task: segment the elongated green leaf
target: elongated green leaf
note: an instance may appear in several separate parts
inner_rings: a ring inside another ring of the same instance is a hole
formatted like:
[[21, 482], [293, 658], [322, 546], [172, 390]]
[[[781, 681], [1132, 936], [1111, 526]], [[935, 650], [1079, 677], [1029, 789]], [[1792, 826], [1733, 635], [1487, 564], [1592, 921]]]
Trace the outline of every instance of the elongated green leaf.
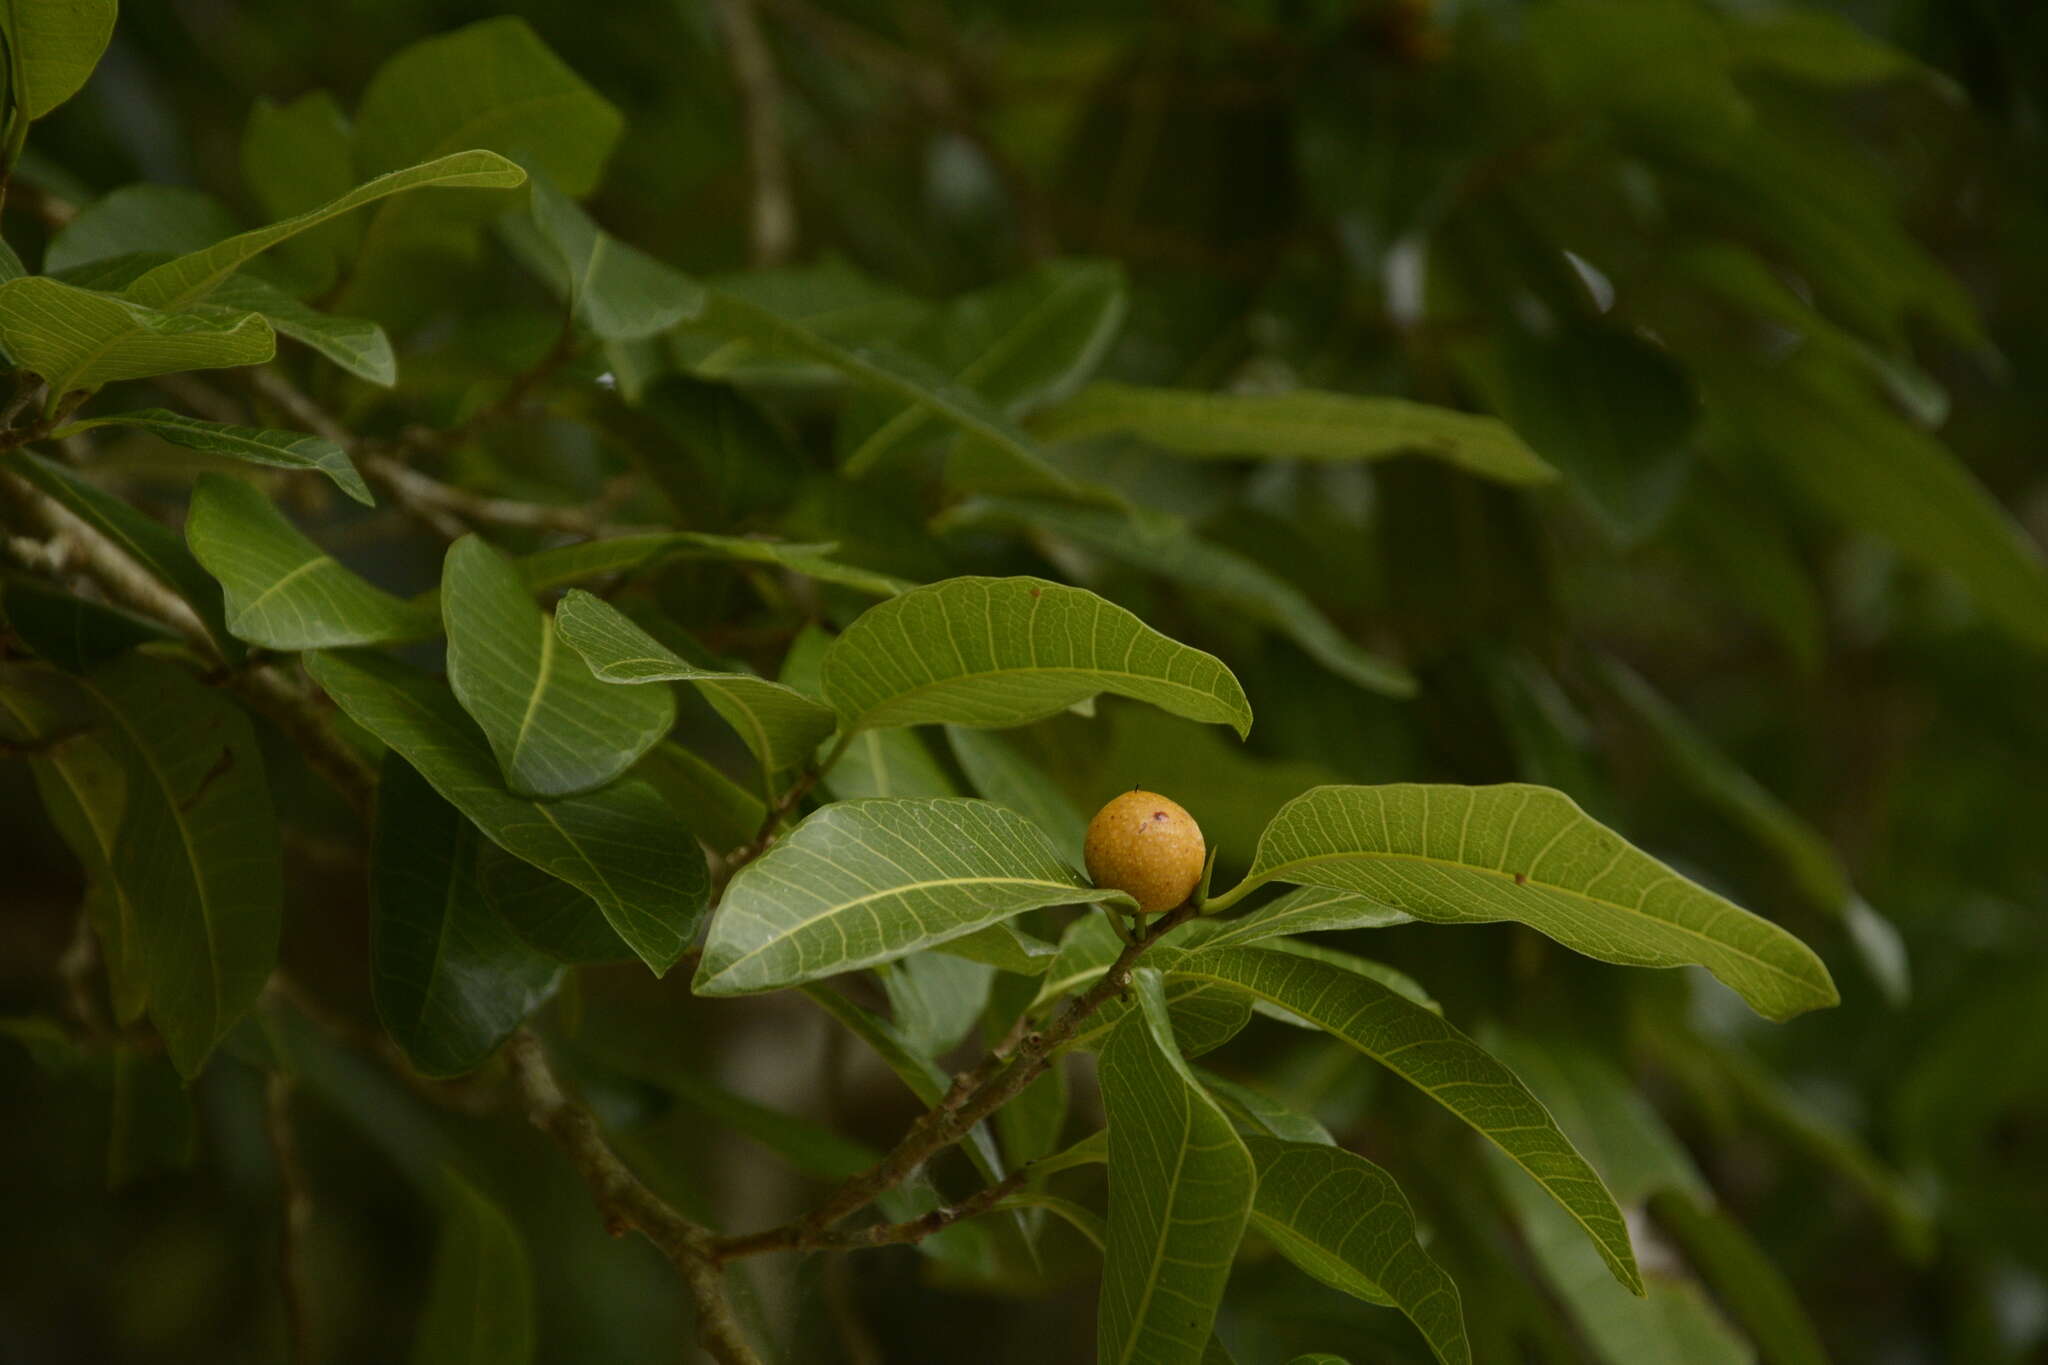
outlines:
[[484, 899], [517, 938], [540, 954], [559, 962], [577, 965], [628, 960], [634, 953], [611, 926], [595, 901], [581, 890], [488, 842], [476, 848], [476, 885]]
[[537, 589], [557, 586], [594, 576], [636, 568], [666, 557], [729, 560], [785, 569], [822, 581], [840, 584], [879, 597], [894, 596], [916, 586], [906, 581], [828, 559], [834, 544], [803, 544], [693, 532], [675, 532], [616, 537], [548, 549], [522, 558], [518, 564], [530, 587]]
[[2048, 641], [2048, 567], [2039, 548], [1946, 446], [1899, 417], [1850, 370], [1812, 360], [1780, 366], [1753, 366], [1720, 375], [1716, 391], [1769, 460], [1772, 471], [1793, 482], [1806, 498], [1849, 524], [1880, 536], [1921, 565], [1956, 576], [1987, 615], [2018, 639], [2038, 647]]
[[143, 616], [73, 596], [32, 579], [0, 579], [0, 616], [31, 651], [66, 672], [81, 673], [99, 662], [146, 642], [174, 640], [180, 638], [159, 622]]
[[1007, 740], [991, 732], [949, 725], [946, 738], [954, 756], [979, 795], [1028, 817], [1047, 833], [1063, 857], [1077, 866], [1082, 862], [1085, 821], [1072, 802], [1048, 774], [1024, 757]]
[[[353, 135], [348, 119], [330, 92], [316, 89], [282, 106], [259, 98], [251, 108], [240, 147], [242, 180], [266, 217], [274, 220], [290, 218], [345, 194], [355, 182]], [[361, 221], [343, 218], [327, 222], [279, 245], [278, 254], [296, 273], [304, 274], [312, 292], [330, 287], [361, 235]], [[219, 233], [184, 250], [196, 249], [229, 234]]]
[[1242, 736], [1251, 728], [1251, 710], [1236, 679], [1220, 661], [1149, 629], [1138, 618], [1091, 593], [1034, 578], [969, 578], [947, 579], [870, 608], [830, 645], [822, 661], [822, 690], [851, 730], [940, 722], [985, 728], [1019, 725], [1053, 715], [1103, 691], [1133, 697], [1194, 720], [1229, 724]]
[[583, 796], [538, 803], [505, 790], [487, 744], [447, 690], [386, 657], [366, 651], [312, 653], [306, 657], [307, 670], [351, 718], [400, 754], [497, 845], [590, 895], [625, 942], [658, 975], [665, 972], [691, 943], [709, 899], [709, 878], [700, 847], [649, 786], [629, 780]]
[[1072, 921], [1061, 936], [1056, 956], [1046, 973], [1031, 1007], [1035, 1009], [1070, 992], [1081, 989], [1099, 978], [1125, 946], [1105, 912], [1090, 912]]
[[163, 259], [207, 246], [240, 230], [236, 216], [219, 199], [198, 189], [142, 182], [117, 188], [87, 205], [53, 235], [43, 257], [42, 274], [62, 276], [67, 282], [98, 288], [113, 288], [112, 284], [73, 276], [83, 267], [124, 257], [144, 257], [122, 285]]
[[528, 256], [566, 296], [573, 312], [598, 338], [608, 341], [631, 341], [655, 336], [702, 309], [703, 289], [679, 271], [600, 230], [579, 206], [550, 184], [536, 180], [531, 189], [531, 220], [537, 240], [528, 243], [523, 235], [514, 238], [515, 244], [529, 244]]
[[1197, 1068], [1197, 1074], [1206, 1090], [1245, 1135], [1264, 1134], [1288, 1143], [1311, 1143], [1335, 1147], [1336, 1140], [1326, 1127], [1313, 1116], [1291, 1108], [1259, 1091], [1207, 1070]]
[[396, 359], [388, 336], [380, 325], [370, 319], [336, 316], [308, 306], [268, 281], [251, 274], [237, 274], [217, 284], [197, 311], [206, 316], [215, 316], [214, 309], [255, 312], [267, 319], [278, 334], [300, 342], [355, 376], [384, 387], [391, 387], [397, 378]]
[[767, 811], [760, 797], [745, 789], [703, 759], [669, 740], [652, 748], [631, 773], [654, 788], [708, 847], [721, 850], [734, 849], [752, 840], [762, 827]]
[[269, 360], [275, 352], [275, 338], [269, 323], [252, 312], [230, 318], [166, 312], [121, 296], [75, 287], [44, 276], [31, 276], [0, 283], [0, 344], [8, 355], [46, 380], [52, 395], [95, 390], [109, 382], [175, 372], [251, 365]]
[[193, 554], [225, 591], [227, 626], [238, 638], [270, 648], [290, 651], [415, 639], [435, 632], [434, 616], [374, 587], [332, 559], [293, 526], [257, 488], [243, 480], [220, 474], [201, 475], [189, 509], [185, 533]]
[[1766, 1017], [1781, 1019], [1838, 1002], [1827, 969], [1800, 940], [1671, 871], [1589, 817], [1564, 793], [1523, 784], [1471, 787], [1399, 784], [1380, 787], [1318, 787], [1282, 807], [1267, 827], [1245, 883], [1211, 903], [1221, 909], [1261, 882], [1281, 880], [1351, 891], [1437, 924], [1519, 921], [1597, 960], [1635, 966], [1703, 965]]
[[330, 440], [304, 433], [233, 426], [200, 420], [162, 409], [145, 409], [75, 422], [65, 429], [66, 434], [103, 426], [124, 426], [144, 430], [176, 445], [272, 467], [316, 471], [326, 475], [341, 490], [360, 504], [373, 505], [375, 500], [346, 453]]
[[1182, 1060], [1168, 1020], [1164, 990], [1157, 972], [1142, 967], [1133, 975], [1136, 1003], [1110, 1037], [1100, 1060], [1100, 1087], [1108, 1121], [1110, 1198], [1097, 1335], [1097, 1359], [1105, 1365], [1199, 1365], [1253, 1199], [1257, 1175], [1246, 1146]]
[[512, 564], [474, 534], [451, 546], [444, 566], [441, 605], [448, 641], [448, 677], [456, 696], [486, 734], [508, 786], [521, 796], [556, 797], [592, 790], [614, 780], [666, 734], [674, 722], [674, 697], [665, 689], [617, 689], [604, 682], [561, 647], [552, 621], [534, 602]]
[[231, 659], [240, 659], [240, 645], [225, 624], [222, 590], [176, 532], [94, 486], [69, 469], [22, 450], [7, 456], [8, 467], [112, 540], [153, 575], [190, 604], [215, 641]]
[[0, 738], [35, 748], [31, 768], [49, 820], [78, 859], [87, 880], [85, 907], [99, 941], [117, 1019], [126, 1024], [141, 1018], [147, 1004], [149, 973], [136, 906], [137, 898], [151, 891], [129, 880], [137, 869], [116, 857], [127, 803], [128, 775], [117, 753], [118, 742], [90, 733], [99, 717], [83, 690], [45, 671], [0, 663]]
[[446, 1173], [449, 1196], [427, 1298], [414, 1343], [412, 1365], [472, 1365], [486, 1360], [498, 1365], [526, 1365], [532, 1358], [534, 1341], [532, 1272], [521, 1235], [500, 1208], [451, 1172]]
[[[907, 351], [930, 363], [952, 382], [978, 394], [996, 409], [1011, 416], [1067, 391], [1096, 367], [1123, 320], [1124, 282], [1120, 268], [1105, 262], [1050, 262], [1019, 278], [953, 300], [904, 341]], [[877, 399], [855, 404], [840, 439], [851, 446], [841, 468], [856, 478], [931, 431], [936, 424], [926, 408]]]
[[413, 189], [427, 187], [505, 189], [525, 182], [525, 171], [497, 153], [480, 149], [456, 152], [382, 175], [327, 203], [290, 218], [239, 235], [155, 267], [127, 286], [126, 297], [148, 307], [177, 310], [198, 302], [249, 260], [280, 242], [359, 207]]
[[1842, 919], [1874, 980], [1896, 1006], [1910, 995], [1910, 969], [1898, 930], [1862, 900], [1850, 881], [1846, 867], [1824, 837], [1714, 744], [1638, 673], [1612, 658], [1603, 660], [1605, 674], [1614, 692], [1630, 707], [1659, 742], [1683, 780], [1779, 860], [1795, 884], [1817, 909]]
[[1106, 898], [1060, 860], [1042, 833], [1019, 815], [986, 802], [957, 799], [839, 801], [815, 813], [732, 879], [714, 920], [693, 988], [703, 995], [735, 995], [774, 989], [885, 962], [984, 928], [1027, 909]]
[[1399, 399], [1314, 391], [1226, 394], [1097, 383], [1039, 415], [1032, 428], [1046, 440], [1063, 441], [1124, 431], [1165, 450], [1195, 456], [1264, 456], [1334, 460], [1377, 459], [1412, 453], [1428, 455], [1487, 478], [1511, 484], [1537, 484], [1556, 480], [1558, 472], [1529, 449], [1506, 424], [1494, 419]]
[[1294, 1143], [1252, 1135], [1245, 1142], [1259, 1173], [1251, 1224], [1302, 1270], [1335, 1288], [1373, 1302], [1389, 1301], [1414, 1323], [1443, 1365], [1468, 1365], [1472, 1358], [1465, 1335], [1457, 1287], [1419, 1244], [1413, 1213], [1393, 1177], [1372, 1162], [1334, 1146]]
[[1216, 981], [1273, 1003], [1330, 1032], [1405, 1079], [1484, 1135], [1547, 1191], [1593, 1241], [1614, 1277], [1635, 1293], [1643, 1292], [1623, 1218], [1608, 1190], [1532, 1093], [1508, 1070], [1442, 1018], [1376, 982], [1321, 961], [1257, 946], [1202, 949], [1170, 960], [1172, 974]]
[[427, 1076], [456, 1076], [479, 1067], [551, 992], [559, 968], [521, 941], [498, 915], [479, 887], [476, 830], [400, 757], [387, 753], [378, 784], [376, 823], [371, 852], [371, 984], [380, 1020], [416, 1070]]
[[[949, 1076], [932, 1058], [924, 1054], [893, 1025], [823, 985], [801, 986], [802, 992], [868, 1045], [924, 1106], [936, 1106], [948, 1087]], [[995, 1139], [985, 1122], [970, 1130], [965, 1153], [985, 1178], [994, 1183], [1003, 1177], [1003, 1165]]]
[[[743, 272], [713, 278], [709, 283], [716, 289], [773, 312], [830, 341], [897, 343], [931, 314], [931, 306], [912, 295], [879, 282], [832, 256], [813, 264]], [[838, 381], [839, 370], [801, 351], [725, 333], [697, 330], [687, 321], [669, 336], [669, 355], [676, 368], [701, 377], [743, 384], [830, 384]]]
[[1200, 539], [1178, 526], [1161, 526], [1107, 509], [1039, 500], [980, 498], [952, 510], [941, 521], [942, 526], [1019, 525], [1055, 534], [1096, 552], [1225, 600], [1240, 612], [1283, 633], [1332, 672], [1368, 690], [1396, 697], [1412, 696], [1417, 685], [1406, 669], [1353, 643], [1299, 590], [1247, 556]]
[[1045, 972], [1056, 955], [1055, 945], [1023, 932], [1010, 923], [1002, 922], [935, 946], [933, 951], [980, 963], [1020, 975], [1037, 976]]
[[809, 761], [816, 747], [837, 728], [834, 711], [787, 686], [751, 675], [698, 668], [674, 653], [603, 600], [579, 589], [565, 595], [556, 610], [556, 630], [596, 676], [607, 683], [691, 682], [734, 729], [770, 776]]
[[914, 953], [876, 968], [890, 1002], [891, 1017], [908, 1044], [923, 1056], [938, 1058], [955, 1048], [976, 1024], [988, 1002], [994, 971], [990, 966], [934, 951]]
[[[1353, 974], [1369, 978], [1378, 984], [1435, 1013], [1441, 1013], [1441, 1007], [1415, 979], [1393, 967], [1320, 944], [1285, 937], [1266, 940], [1263, 946], [1271, 950], [1322, 962]], [[1277, 1007], [1261, 1002], [1261, 1013], [1277, 1012]], [[1213, 940], [1198, 946], [1214, 946]]]
[[117, 13], [117, 0], [0, 0], [0, 35], [4, 35], [7, 52], [10, 105], [28, 120], [40, 119], [77, 92], [91, 75], [111, 37]]
[[1107, 1228], [1104, 1220], [1086, 1207], [1069, 1199], [1039, 1191], [1026, 1189], [1008, 1196], [996, 1206], [1001, 1209], [1043, 1209], [1060, 1217], [1078, 1232], [1100, 1252], [1105, 1248]]
[[1413, 922], [1413, 916], [1356, 893], [1323, 886], [1301, 886], [1244, 915], [1225, 922], [1204, 944], [1208, 945], [1246, 944], [1283, 935], [1386, 927]]
[[1673, 1235], [1724, 1308], [1756, 1343], [1767, 1365], [1827, 1365], [1829, 1357], [1817, 1330], [1782, 1272], [1731, 1215], [1713, 1207], [1709, 1200], [1677, 1190], [1666, 1190], [1651, 1198], [1651, 1214]]
[[147, 977], [150, 1015], [181, 1075], [197, 1075], [211, 1050], [252, 1005], [276, 962], [284, 886], [279, 838], [261, 753], [248, 720], [216, 691], [200, 684], [183, 667], [134, 653], [97, 669], [84, 680], [102, 710], [98, 734], [124, 768], [125, 795], [113, 857], [116, 881], [131, 892]]
[[944, 373], [901, 353], [874, 345], [843, 345], [783, 315], [726, 291], [710, 288], [702, 312], [690, 325], [703, 333], [801, 356], [831, 368], [855, 383], [909, 405], [912, 410], [954, 427], [972, 441], [999, 473], [1000, 484], [989, 491], [1031, 493], [1072, 498], [1104, 495], [1085, 488], [1045, 461], [1032, 439], [986, 400], [950, 381]]

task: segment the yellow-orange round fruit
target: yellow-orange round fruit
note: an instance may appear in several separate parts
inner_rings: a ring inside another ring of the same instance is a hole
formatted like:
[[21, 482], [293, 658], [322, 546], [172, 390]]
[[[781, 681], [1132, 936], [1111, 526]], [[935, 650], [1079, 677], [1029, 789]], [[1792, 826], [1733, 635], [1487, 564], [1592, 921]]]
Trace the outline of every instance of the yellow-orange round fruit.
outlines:
[[1155, 913], [1174, 909], [1189, 897], [1201, 879], [1207, 850], [1198, 824], [1184, 808], [1166, 797], [1138, 789], [1115, 798], [1099, 809], [1087, 829], [1084, 851], [1087, 872], [1098, 887], [1126, 892], [1136, 900], [1140, 912]]

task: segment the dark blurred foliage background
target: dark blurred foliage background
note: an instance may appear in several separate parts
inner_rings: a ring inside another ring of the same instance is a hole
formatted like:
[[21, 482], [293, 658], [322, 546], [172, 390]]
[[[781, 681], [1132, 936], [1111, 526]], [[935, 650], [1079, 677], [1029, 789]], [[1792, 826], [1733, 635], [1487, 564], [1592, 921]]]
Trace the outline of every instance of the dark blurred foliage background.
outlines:
[[[1386, 392], [1500, 413], [1569, 476], [1565, 488], [1511, 493], [1427, 464], [1196, 463], [1097, 449], [1089, 472], [1274, 568], [1359, 638], [1405, 657], [1424, 685], [1412, 703], [1368, 697], [1202, 595], [1052, 538], [925, 530], [940, 504], [911, 478], [853, 487], [830, 480], [830, 410], [793, 400], [783, 412], [813, 463], [766, 519], [741, 512], [695, 524], [841, 541], [845, 557], [906, 576], [1043, 571], [1085, 582], [1233, 665], [1260, 716], [1248, 749], [1136, 707], [1034, 727], [1029, 746], [1084, 805], [1136, 779], [1180, 796], [1237, 865], [1275, 805], [1314, 780], [1539, 780], [1816, 945], [1842, 985], [1841, 1008], [1769, 1027], [1683, 977], [1600, 968], [1514, 929], [1379, 931], [1369, 949], [1423, 978], [1462, 1024], [1553, 1040], [1622, 1066], [1793, 1288], [1838, 1362], [2048, 1361], [2048, 614], [1994, 553], [1970, 578], [1974, 528], [1943, 522], [1942, 491], [1863, 475], [1935, 434], [2037, 542], [2048, 537], [2048, 9], [2022, 0], [1879, 0], [1811, 5], [1382, 0], [762, 1], [795, 202], [795, 249], [930, 300], [996, 281], [1053, 252], [1117, 259], [1131, 278], [1131, 317], [1105, 372], [1138, 383]], [[615, 234], [693, 273], [746, 268], [754, 189], [723, 31], [702, 0], [500, 4], [365, 0], [342, 6], [163, 0], [131, 4], [86, 92], [37, 129], [23, 177], [44, 199], [78, 205], [139, 179], [198, 187], [261, 222], [239, 164], [251, 104], [327, 88], [350, 106], [378, 65], [412, 40], [515, 12], [627, 118], [591, 212]], [[37, 1363], [279, 1360], [275, 1190], [258, 1072], [226, 1055], [188, 1092], [166, 1073], [55, 1075], [0, 1047], [0, 1360]], [[432, 1256], [435, 1216], [418, 1183], [451, 1162], [504, 1199], [533, 1250], [544, 1361], [675, 1359], [688, 1312], [649, 1248], [606, 1238], [572, 1172], [521, 1126], [431, 1111], [360, 1056], [310, 1036], [300, 1141], [318, 1209], [307, 1255], [329, 1360], [402, 1359]], [[662, 1192], [736, 1229], [800, 1209], [805, 1186], [769, 1153], [707, 1121], [706, 1084], [886, 1143], [913, 1111], [891, 1076], [799, 999], [716, 1004], [623, 967], [584, 970], [553, 1013], [580, 1081]], [[1322, 1038], [1269, 1027], [1247, 1032], [1209, 1064], [1285, 1093], [1402, 1178], [1460, 1283], [1482, 1361], [1606, 1359], [1534, 1266], [1501, 1194], [1451, 1125]], [[1092, 1345], [1093, 1253], [1051, 1233], [1040, 1264], [979, 1269], [902, 1250], [747, 1269], [752, 1301], [796, 1360], [1085, 1360]], [[555, 327], [547, 294], [497, 249], [378, 308], [401, 342], [407, 389], [349, 403], [367, 430], [438, 416], [529, 359]], [[21, 764], [0, 761], [0, 1014], [50, 1013], [80, 887]], [[360, 872], [313, 785], [300, 778], [284, 956], [342, 1018], [368, 1021]], [[1408, 1327], [1266, 1258], [1234, 1278], [1222, 1335], [1248, 1363], [1339, 1345], [1357, 1361], [1422, 1359]], [[465, 456], [467, 472], [530, 496], [581, 497], [673, 434], [542, 422]], [[681, 571], [663, 599], [698, 629], [788, 623]], [[351, 561], [394, 587], [431, 584], [433, 548], [365, 536]], [[10, 200], [9, 239], [36, 260], [38, 215]]]

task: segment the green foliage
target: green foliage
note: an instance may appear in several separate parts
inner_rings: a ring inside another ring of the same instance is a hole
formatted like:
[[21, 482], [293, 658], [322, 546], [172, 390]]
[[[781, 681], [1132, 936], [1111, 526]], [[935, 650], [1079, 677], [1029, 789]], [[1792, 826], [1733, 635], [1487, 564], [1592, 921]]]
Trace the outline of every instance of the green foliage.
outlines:
[[[1886, 11], [1899, 47], [1817, 3], [1577, 0], [1154, 7], [777, 3], [364, 7], [343, 26], [252, 4], [225, 27], [192, 6], [0, 0], [0, 845], [8, 857], [10, 1162], [22, 1195], [0, 1254], [21, 1336], [78, 1359], [673, 1359], [690, 1333], [718, 1365], [869, 1359], [1053, 1360], [1252, 1365], [2032, 1360], [2043, 1288], [2043, 819], [2042, 303], [2044, 30], [2035, 20], [1909, 0]], [[1162, 792], [1202, 822], [1210, 863], [1190, 903], [1149, 916], [1084, 873], [1088, 813], [1131, 789]]]

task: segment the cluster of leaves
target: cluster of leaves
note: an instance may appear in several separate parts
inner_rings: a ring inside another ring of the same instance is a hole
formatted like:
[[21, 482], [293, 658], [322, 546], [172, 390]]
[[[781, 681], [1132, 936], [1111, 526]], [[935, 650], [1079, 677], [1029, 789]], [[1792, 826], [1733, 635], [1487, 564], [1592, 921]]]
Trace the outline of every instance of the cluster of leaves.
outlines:
[[[1900, 1156], [1975, 1191], [2007, 1169], [2000, 1125], [2040, 1091], [2020, 1055], [1979, 1088], [1976, 1054], [2038, 1031], [2038, 952], [1967, 1008], [1909, 1003], [1926, 936], [1873, 910], [1814, 819], [1818, 721], [1755, 715], [1775, 691], [1832, 704], [1871, 663], [2015, 709], [2048, 631], [2048, 570], [1998, 498], [1938, 437], [1949, 387], [1910, 343], [1980, 379], [2000, 360], [1966, 293], [1917, 243], [1835, 107], [1845, 90], [1943, 104], [1953, 93], [1900, 53], [1806, 9], [1725, 15], [1687, 0], [1251, 11], [1168, 37], [1115, 6], [1073, 27], [998, 4], [978, 30], [904, 41], [865, 8], [726, 0], [686, 35], [739, 81], [728, 221], [704, 236], [609, 233], [588, 210], [628, 120], [521, 19], [489, 19], [382, 53], [351, 115], [326, 92], [255, 107], [240, 129], [239, 195], [265, 227], [201, 191], [144, 183], [89, 195], [25, 138], [87, 81], [116, 27], [112, 0], [5, 7], [13, 248], [0, 252], [0, 343], [16, 384], [1, 440], [0, 748], [82, 873], [81, 935], [10, 1030], [69, 1087], [113, 1089], [112, 1179], [191, 1160], [191, 1099], [266, 1076], [286, 1207], [303, 1200], [288, 1097], [303, 1086], [382, 1148], [444, 1216], [436, 1269], [412, 1331], [419, 1360], [531, 1358], [543, 1275], [571, 1262], [489, 1143], [434, 1126], [420, 1102], [516, 1101], [583, 1166], [615, 1231], [636, 1226], [685, 1267], [706, 1347], [724, 1361], [808, 1356], [838, 1308], [769, 1314], [753, 1254], [912, 1243], [932, 1285], [980, 1294], [1099, 1276], [1094, 1338], [1101, 1361], [1470, 1360], [1818, 1362], [1865, 1330], [1801, 1306], [1834, 1239], [1802, 1227], [1805, 1172], [1825, 1170], [1922, 1265], [1935, 1227], [1919, 1194], [1756, 1054], [1863, 1086], [1868, 1032], [1939, 1023], [1895, 1086]], [[1171, 793], [1205, 823], [1220, 876], [1148, 935], [1077, 869], [1084, 812], [1132, 782]], [[822, 1015], [894, 1074], [882, 1152], [816, 1117], [814, 1078], [751, 1075], [743, 995]], [[676, 1113], [751, 1140], [817, 1212], [759, 1234], [713, 1235], [727, 1209], [678, 1167]], [[722, 233], [795, 216], [854, 256], [731, 271]], [[929, 124], [864, 192], [841, 181], [844, 129], [889, 124], [901, 99]], [[2036, 1244], [1965, 1200], [1945, 1226], [1959, 1254], [2046, 1272]], [[1831, 971], [1779, 916], [1849, 963], [1849, 1023], [1754, 1037], [1722, 1003], [1780, 1022], [1840, 1002]], [[1880, 857], [1911, 888], [1958, 884], [1939, 839]], [[1990, 840], [1998, 897], [2043, 875], [2038, 852]], [[1737, 1157], [1781, 1171], [1783, 1209], [1740, 1201]], [[543, 1036], [592, 1107], [565, 1108], [538, 1050]], [[1967, 807], [1977, 779], [1926, 766], [1945, 808]], [[384, 1057], [411, 1092], [362, 1079], [360, 1052]], [[1687, 876], [1615, 829], [1715, 869]], [[1701, 972], [1608, 974], [1576, 961]]]

